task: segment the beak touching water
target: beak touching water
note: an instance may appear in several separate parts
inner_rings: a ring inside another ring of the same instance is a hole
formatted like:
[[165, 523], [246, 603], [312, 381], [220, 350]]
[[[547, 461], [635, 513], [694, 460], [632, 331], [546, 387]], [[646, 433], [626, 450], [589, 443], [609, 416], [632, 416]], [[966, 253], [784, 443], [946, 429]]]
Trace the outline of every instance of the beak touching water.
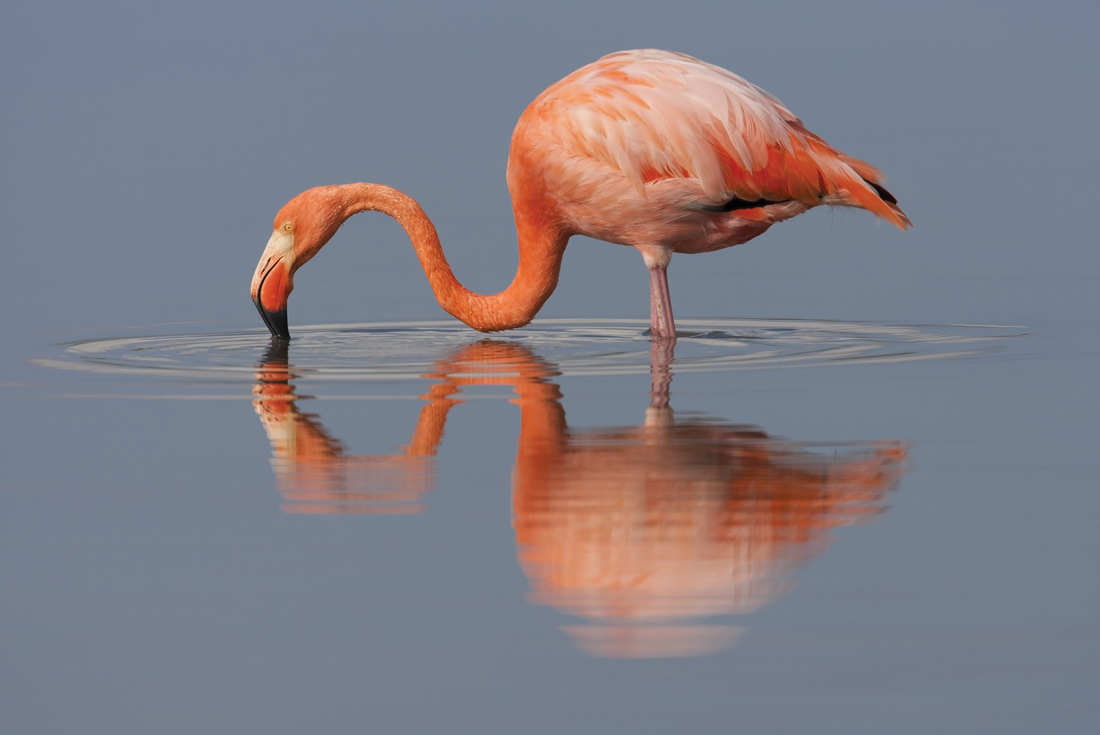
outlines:
[[291, 275], [288, 261], [291, 254], [276, 232], [260, 260], [252, 282], [251, 296], [263, 320], [275, 339], [290, 340], [287, 316], [287, 299], [292, 288]]
[[253, 300], [264, 322], [269, 329], [273, 337], [283, 340], [290, 340], [287, 313], [284, 300], [283, 308], [269, 309], [264, 305], [261, 294], [257, 294]]

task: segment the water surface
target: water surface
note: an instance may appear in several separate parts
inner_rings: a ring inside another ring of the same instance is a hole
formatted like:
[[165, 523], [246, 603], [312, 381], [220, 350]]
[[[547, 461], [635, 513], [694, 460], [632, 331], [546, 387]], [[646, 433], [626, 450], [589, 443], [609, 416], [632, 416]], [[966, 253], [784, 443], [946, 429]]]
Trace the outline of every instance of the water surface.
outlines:
[[[468, 700], [498, 711], [480, 722], [505, 721], [517, 697], [553, 731], [564, 721], [531, 696], [547, 687], [590, 708], [626, 706], [638, 714], [657, 701], [690, 696], [707, 712], [769, 696], [774, 671], [839, 670], [796, 686], [834, 701], [884, 659], [932, 687], [943, 676], [1018, 656], [1027, 661], [1093, 640], [1067, 622], [1054, 626], [1038, 601], [985, 607], [1000, 594], [961, 580], [994, 580], [1016, 552], [1002, 545], [974, 547], [967, 538], [997, 538], [981, 525], [1045, 522], [1031, 507], [1037, 488], [1075, 477], [1072, 463], [1034, 475], [1009, 423], [985, 418], [1011, 415], [1012, 375], [1044, 364], [1034, 337], [1021, 326], [686, 319], [676, 348], [649, 340], [640, 321], [544, 320], [529, 329], [484, 339], [451, 322], [326, 325], [300, 328], [293, 342], [273, 342], [260, 331], [181, 333], [174, 329], [61, 343], [33, 358], [41, 379], [18, 392], [50, 426], [55, 460], [25, 465], [31, 479], [4, 496], [18, 516], [36, 522], [11, 528], [8, 541], [38, 561], [8, 603], [24, 632], [14, 652], [54, 650], [28, 667], [20, 682], [59, 681], [71, 706], [118, 723], [106, 714], [135, 697], [166, 703], [148, 714], [151, 722], [182, 722], [210, 706], [228, 707], [228, 720], [257, 716], [272, 727], [282, 700], [324, 703], [338, 721], [379, 707], [404, 722], [428, 702], [447, 711]], [[1002, 560], [975, 577], [963, 571], [982, 547]], [[966, 694], [893, 691], [912, 705]], [[945, 425], [941, 413], [976, 401], [985, 405]], [[106, 415], [122, 425], [104, 436], [93, 428]], [[173, 694], [182, 686], [205, 704], [196, 709]], [[636, 667], [611, 673], [600, 661]]]

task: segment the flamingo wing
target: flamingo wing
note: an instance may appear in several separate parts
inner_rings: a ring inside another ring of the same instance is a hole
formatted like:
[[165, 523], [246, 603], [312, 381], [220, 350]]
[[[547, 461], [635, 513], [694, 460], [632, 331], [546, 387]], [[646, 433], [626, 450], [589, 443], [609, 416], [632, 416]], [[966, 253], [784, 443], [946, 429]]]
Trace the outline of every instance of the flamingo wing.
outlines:
[[[805, 128], [801, 121], [776, 98], [731, 72], [682, 54], [653, 50], [612, 53], [574, 73], [548, 89], [534, 101], [520, 122], [520, 126], [535, 124], [567, 154], [593, 159], [624, 176], [643, 197], [647, 183], [664, 179], [690, 179], [698, 182], [710, 205], [720, 208], [732, 202], [759, 206], [766, 202], [798, 201], [809, 206], [829, 204], [864, 208], [905, 230], [911, 224], [884, 187], [884, 175], [868, 163], [844, 155]], [[553, 123], [541, 127], [539, 120]]]

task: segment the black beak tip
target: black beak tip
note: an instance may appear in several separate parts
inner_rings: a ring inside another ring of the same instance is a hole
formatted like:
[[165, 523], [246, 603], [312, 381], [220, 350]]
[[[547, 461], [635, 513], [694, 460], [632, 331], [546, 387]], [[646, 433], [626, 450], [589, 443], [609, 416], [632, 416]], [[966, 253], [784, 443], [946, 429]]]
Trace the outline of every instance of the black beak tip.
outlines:
[[259, 299], [255, 299], [254, 302], [261, 317], [271, 333], [273, 338], [279, 340], [291, 340], [288, 326], [287, 311], [285, 308], [275, 311], [269, 311], [264, 308]]
[[274, 338], [281, 340], [290, 340], [291, 336], [289, 332], [287, 314], [286, 309], [282, 309], [275, 312], [269, 312], [268, 317], [270, 320], [269, 328]]

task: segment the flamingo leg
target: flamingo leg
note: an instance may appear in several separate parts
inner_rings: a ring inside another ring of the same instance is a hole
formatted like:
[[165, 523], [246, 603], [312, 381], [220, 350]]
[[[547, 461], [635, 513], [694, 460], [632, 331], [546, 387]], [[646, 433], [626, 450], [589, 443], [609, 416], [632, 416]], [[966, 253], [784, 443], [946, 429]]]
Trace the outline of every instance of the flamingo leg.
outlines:
[[676, 340], [675, 326], [667, 277], [667, 271], [665, 267], [658, 266], [650, 268], [651, 290], [651, 335], [655, 338]]

